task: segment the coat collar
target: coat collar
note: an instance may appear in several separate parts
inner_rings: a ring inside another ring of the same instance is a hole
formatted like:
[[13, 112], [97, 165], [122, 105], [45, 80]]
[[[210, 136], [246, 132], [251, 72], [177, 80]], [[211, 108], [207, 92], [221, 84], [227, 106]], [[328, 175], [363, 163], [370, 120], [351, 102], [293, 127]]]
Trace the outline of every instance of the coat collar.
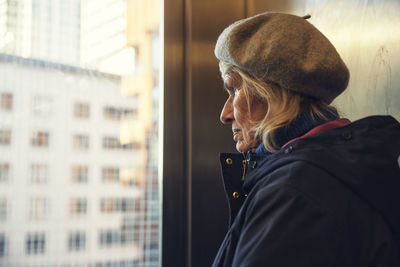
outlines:
[[[313, 129], [317, 127], [325, 124], [332, 121], [339, 119], [338, 113], [324, 112], [322, 116], [313, 115], [309, 112], [303, 112], [294, 120], [287, 126], [276, 130], [273, 133], [275, 140], [275, 142], [278, 147], [282, 147], [289, 142], [304, 135], [308, 133]], [[256, 149], [255, 153], [259, 155], [269, 155], [273, 152], [268, 151], [262, 143]]]
[[[267, 152], [269, 153], [254, 153], [248, 152], [246, 158], [247, 164], [246, 173], [246, 177], [248, 176], [259, 166], [266, 164], [268, 165], [268, 169], [273, 169], [277, 168], [281, 165], [287, 164], [292, 158], [286, 156], [292, 152], [296, 147], [293, 143], [298, 140], [328, 131], [337, 128], [343, 127], [351, 123], [350, 120], [343, 118], [334, 120], [324, 123], [313, 128], [301, 136], [290, 140], [282, 146], [280, 150], [274, 153]], [[250, 178], [245, 181], [243, 185], [243, 190], [246, 195], [250, 191], [252, 187], [255, 183], [254, 179]], [[251, 175], [253, 178], [259, 175]], [[286, 158], [283, 160], [280, 158]], [[261, 146], [265, 149], [263, 145]]]

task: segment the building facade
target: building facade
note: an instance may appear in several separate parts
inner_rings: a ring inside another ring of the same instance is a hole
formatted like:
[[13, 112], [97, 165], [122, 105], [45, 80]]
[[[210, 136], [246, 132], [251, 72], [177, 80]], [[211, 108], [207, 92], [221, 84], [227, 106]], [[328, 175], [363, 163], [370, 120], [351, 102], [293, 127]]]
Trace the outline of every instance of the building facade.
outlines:
[[0, 0], [0, 120], [0, 266], [160, 266], [160, 209], [158, 163], [158, 104], [160, 92], [159, 78], [161, 62], [159, 34], [160, 1], [122, 0], [95, 1], [91, 0]]
[[121, 77], [64, 65], [58, 65], [48, 62], [1, 54], [0, 59], [0, 206], [0, 266], [109, 266], [159, 266], [159, 223], [158, 178], [156, 161], [151, 159], [149, 148], [155, 146], [156, 132], [142, 140], [125, 143], [120, 142], [122, 124], [138, 118], [138, 95], [121, 96]]

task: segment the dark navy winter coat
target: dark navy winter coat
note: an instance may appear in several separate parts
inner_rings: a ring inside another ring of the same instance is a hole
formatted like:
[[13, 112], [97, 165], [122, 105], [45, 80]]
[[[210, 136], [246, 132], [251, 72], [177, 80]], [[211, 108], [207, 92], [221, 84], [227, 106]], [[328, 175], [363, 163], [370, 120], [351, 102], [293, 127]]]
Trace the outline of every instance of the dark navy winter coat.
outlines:
[[[393, 117], [383, 116], [375, 116], [360, 120], [343, 127], [331, 130], [298, 140], [270, 156], [262, 157], [251, 154], [247, 160], [240, 154], [221, 154], [220, 158], [226, 191], [229, 200], [231, 221], [229, 229], [213, 264], [214, 267], [254, 267], [258, 266], [285, 267], [319, 266], [324, 267], [356, 267], [360, 266], [389, 267], [400, 266], [399, 246], [400, 237], [400, 125]], [[244, 182], [242, 175], [246, 172]]]

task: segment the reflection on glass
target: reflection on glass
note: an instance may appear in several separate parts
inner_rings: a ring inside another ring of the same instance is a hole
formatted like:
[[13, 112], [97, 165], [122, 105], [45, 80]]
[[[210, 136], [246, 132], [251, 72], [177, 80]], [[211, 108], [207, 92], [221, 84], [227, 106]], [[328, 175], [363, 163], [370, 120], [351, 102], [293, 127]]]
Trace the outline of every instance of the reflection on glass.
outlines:
[[41, 266], [45, 267], [62, 266], [139, 266], [160, 266], [160, 207], [157, 153], [158, 149], [158, 107], [160, 58], [159, 17], [160, 0], [8, 0], [0, 2], [0, 266]]

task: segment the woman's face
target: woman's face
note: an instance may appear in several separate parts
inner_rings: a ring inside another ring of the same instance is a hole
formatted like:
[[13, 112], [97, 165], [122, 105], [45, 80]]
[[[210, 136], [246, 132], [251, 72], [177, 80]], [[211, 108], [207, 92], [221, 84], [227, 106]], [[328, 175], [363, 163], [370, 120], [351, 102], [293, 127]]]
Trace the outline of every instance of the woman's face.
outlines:
[[252, 89], [247, 86], [242, 80], [239, 74], [231, 72], [225, 75], [224, 82], [225, 87], [229, 95], [222, 110], [220, 117], [221, 122], [225, 124], [232, 124], [233, 139], [236, 143], [236, 149], [240, 152], [246, 152], [249, 150], [258, 146], [260, 142], [260, 140], [254, 136], [253, 127], [264, 118], [268, 108], [267, 104], [263, 102], [252, 93]]

